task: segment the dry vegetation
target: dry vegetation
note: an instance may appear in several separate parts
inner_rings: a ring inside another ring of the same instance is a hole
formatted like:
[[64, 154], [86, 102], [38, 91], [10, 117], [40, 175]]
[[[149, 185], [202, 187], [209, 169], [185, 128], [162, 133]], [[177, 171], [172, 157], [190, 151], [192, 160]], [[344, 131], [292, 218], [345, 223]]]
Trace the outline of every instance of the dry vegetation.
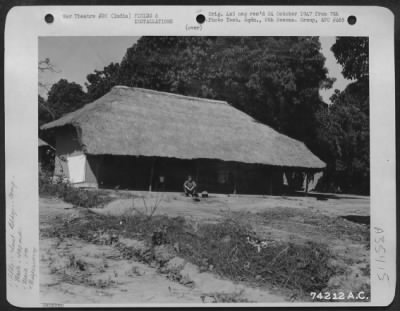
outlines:
[[77, 188], [72, 187], [69, 183], [65, 182], [60, 178], [53, 180], [52, 175], [44, 172], [40, 172], [39, 179], [39, 192], [40, 196], [45, 197], [56, 197], [74, 205], [76, 207], [82, 207], [89, 208], [103, 206], [111, 201], [112, 199], [106, 191], [101, 191], [85, 190]]
[[[156, 201], [155, 205], [148, 204], [148, 213], [139, 212], [134, 209], [119, 216], [108, 216], [96, 214], [87, 209], [79, 209], [79, 217], [70, 218], [60, 215], [55, 217], [50, 226], [42, 227], [42, 238], [55, 238], [61, 243], [66, 240], [77, 239], [91, 244], [112, 246], [119, 257], [126, 259], [134, 259], [155, 268], [170, 279], [186, 286], [194, 286], [194, 282], [183, 273], [184, 265], [180, 264], [171, 266], [171, 262], [187, 262], [193, 265], [202, 273], [210, 273], [224, 279], [266, 289], [277, 288], [287, 297], [294, 297], [298, 300], [308, 300], [310, 291], [339, 290], [348, 289], [354, 291], [364, 290], [369, 296], [369, 263], [364, 259], [355, 260], [359, 253], [367, 254], [369, 247], [369, 227], [351, 222], [343, 218], [327, 216], [311, 210], [295, 208], [275, 208], [256, 214], [241, 212], [228, 213], [220, 219], [212, 221], [195, 221], [182, 217], [171, 217], [156, 214], [157, 207], [160, 202]], [[111, 280], [93, 281], [89, 276], [100, 272], [92, 269], [81, 260], [70, 255], [62, 270], [52, 271], [60, 275], [65, 282], [86, 284], [88, 286], [106, 287], [111, 286], [116, 282]], [[206, 297], [212, 302], [231, 301], [248, 301], [242, 296], [237, 294], [235, 299], [227, 294], [215, 293]], [[338, 241], [349, 243], [349, 248], [356, 252], [350, 253]], [[279, 235], [280, 231], [290, 232], [288, 235]]]

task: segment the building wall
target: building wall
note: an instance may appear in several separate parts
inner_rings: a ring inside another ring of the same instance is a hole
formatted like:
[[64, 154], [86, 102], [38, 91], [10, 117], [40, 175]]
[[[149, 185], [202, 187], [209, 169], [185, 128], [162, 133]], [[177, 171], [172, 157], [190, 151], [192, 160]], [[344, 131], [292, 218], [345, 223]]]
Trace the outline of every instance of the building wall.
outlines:
[[[183, 190], [183, 183], [188, 174], [195, 174], [193, 162], [189, 161], [168, 158], [125, 156], [101, 155], [103, 156], [88, 156], [88, 161], [91, 167], [95, 167], [97, 162], [97, 167], [93, 170], [100, 187], [109, 188], [145, 190], [149, 190], [151, 185], [151, 190], [175, 191], [179, 191]], [[163, 178], [165, 182], [161, 185], [160, 178]]]
[[[198, 191], [205, 191], [217, 193], [235, 194], [281, 194], [284, 190], [284, 168], [261, 165], [222, 161], [213, 159], [197, 159], [187, 160], [172, 158], [129, 156], [101, 155], [89, 155], [85, 154], [79, 142], [75, 127], [66, 127], [56, 130], [56, 153], [54, 174], [69, 177], [68, 158], [77, 155], [85, 155], [84, 176], [84, 182], [75, 185], [80, 186], [90, 186], [110, 188], [144, 190], [163, 191], [183, 191], [183, 184], [188, 175], [192, 175], [198, 185]], [[162, 178], [164, 182], [160, 183]]]
[[280, 169], [269, 166], [263, 165], [241, 163], [220, 161], [218, 160], [198, 160], [199, 173], [198, 176], [199, 188], [211, 192], [215, 192], [231, 194], [278, 194], [281, 190], [282, 177]]
[[188, 175], [192, 176], [198, 185], [198, 191], [204, 191], [230, 194], [234, 193], [241, 194], [278, 194], [282, 187], [283, 178], [281, 169], [260, 165], [255, 165], [207, 159], [186, 160], [171, 158], [124, 156], [114, 156], [110, 155], [96, 156], [87, 156], [93, 179], [97, 180], [99, 187], [108, 188], [143, 190], [150, 190], [150, 184], [153, 191], [183, 191], [183, 184]]
[[62, 176], [69, 179], [70, 175], [68, 164], [68, 158], [72, 156], [81, 155], [85, 155], [85, 163], [84, 168], [85, 180], [81, 183], [75, 184], [78, 186], [97, 186], [97, 182], [95, 173], [93, 171], [93, 167], [88, 163], [87, 158], [82, 149], [76, 132], [75, 128], [67, 126], [56, 130], [56, 154], [54, 174], [56, 176]]
[[98, 170], [101, 165], [101, 158], [100, 161], [95, 156], [87, 155], [86, 155], [85, 176], [85, 181], [88, 186], [98, 186], [97, 173]]
[[88, 161], [97, 180], [99, 187], [108, 188], [129, 189], [148, 190], [149, 185], [152, 161], [152, 158], [147, 158], [131, 156], [124, 156], [103, 155], [99, 156], [88, 156]]

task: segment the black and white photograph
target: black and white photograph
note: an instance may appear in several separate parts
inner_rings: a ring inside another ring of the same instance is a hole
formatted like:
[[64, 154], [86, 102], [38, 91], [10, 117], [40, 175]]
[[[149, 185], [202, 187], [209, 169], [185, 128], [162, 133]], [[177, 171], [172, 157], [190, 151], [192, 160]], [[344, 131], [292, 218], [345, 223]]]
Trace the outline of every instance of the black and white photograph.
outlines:
[[38, 154], [40, 302], [52, 304], [189, 303], [203, 304], [224, 303], [371, 302], [370, 243], [370, 75], [369, 56], [369, 38], [364, 36], [43, 36], [38, 38], [38, 129]]

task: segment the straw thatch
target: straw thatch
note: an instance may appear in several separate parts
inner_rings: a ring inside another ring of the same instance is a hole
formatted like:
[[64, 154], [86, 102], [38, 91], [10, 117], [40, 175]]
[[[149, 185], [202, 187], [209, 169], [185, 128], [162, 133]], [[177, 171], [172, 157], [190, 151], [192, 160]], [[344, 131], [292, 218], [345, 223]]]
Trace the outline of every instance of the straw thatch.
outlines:
[[257, 121], [223, 101], [203, 99], [144, 89], [117, 86], [104, 96], [80, 109], [42, 126], [42, 130], [71, 125], [77, 128], [83, 149], [86, 153], [96, 155], [104, 154], [170, 157], [185, 159], [201, 158], [291, 167], [324, 169], [325, 164], [317, 157], [301, 142], [290, 138]]
[[38, 147], [47, 146], [49, 146], [46, 142], [39, 138], [38, 139]]

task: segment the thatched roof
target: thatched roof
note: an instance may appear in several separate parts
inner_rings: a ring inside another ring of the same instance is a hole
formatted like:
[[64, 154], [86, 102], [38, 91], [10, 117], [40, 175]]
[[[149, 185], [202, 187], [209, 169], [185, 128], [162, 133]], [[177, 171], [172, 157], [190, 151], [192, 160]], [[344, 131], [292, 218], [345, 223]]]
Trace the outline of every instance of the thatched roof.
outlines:
[[38, 146], [40, 147], [44, 146], [48, 146], [48, 144], [44, 141], [42, 139], [38, 138]]
[[47, 129], [71, 125], [78, 129], [80, 140], [85, 152], [89, 154], [137, 155], [146, 156], [171, 157], [185, 159], [202, 158], [280, 166], [308, 168], [324, 168], [326, 164], [317, 157], [301, 142], [279, 133], [270, 127], [258, 122], [248, 115], [234, 108], [226, 102], [192, 97], [144, 89], [121, 86], [116, 86], [107, 94], [82, 108], [44, 125], [41, 129]]

